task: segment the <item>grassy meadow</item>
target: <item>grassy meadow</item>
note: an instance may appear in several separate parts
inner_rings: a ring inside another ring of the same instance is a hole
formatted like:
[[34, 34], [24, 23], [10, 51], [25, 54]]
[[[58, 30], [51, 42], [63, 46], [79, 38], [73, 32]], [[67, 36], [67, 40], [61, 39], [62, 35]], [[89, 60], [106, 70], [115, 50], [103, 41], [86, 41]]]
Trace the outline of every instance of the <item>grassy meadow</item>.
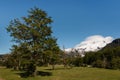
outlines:
[[12, 69], [8, 69], [1, 67], [0, 68], [0, 80], [120, 80], [120, 70], [116, 70], [102, 69], [96, 68], [80, 67], [74, 67], [71, 69], [64, 69], [63, 66], [58, 66], [57, 65], [56, 70], [50, 70], [50, 67], [38, 67], [39, 75], [40, 76], [34, 77], [27, 77], [29, 78], [22, 77], [20, 76], [21, 72], [19, 71], [13, 71]]

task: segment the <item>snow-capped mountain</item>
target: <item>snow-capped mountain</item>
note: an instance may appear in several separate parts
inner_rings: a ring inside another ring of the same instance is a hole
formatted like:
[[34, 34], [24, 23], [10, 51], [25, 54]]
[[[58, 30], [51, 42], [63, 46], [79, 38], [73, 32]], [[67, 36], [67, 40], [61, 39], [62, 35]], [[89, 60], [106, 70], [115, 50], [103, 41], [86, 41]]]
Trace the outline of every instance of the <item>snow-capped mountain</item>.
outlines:
[[113, 38], [109, 36], [108, 37], [104, 37], [99, 35], [93, 35], [95, 36], [91, 36], [87, 38], [79, 44], [78, 43], [75, 47], [71, 48], [65, 49], [66, 52], [76, 51], [76, 50], [80, 53], [92, 51], [97, 51], [101, 49], [107, 45], [108, 44], [112, 42], [113, 40]]

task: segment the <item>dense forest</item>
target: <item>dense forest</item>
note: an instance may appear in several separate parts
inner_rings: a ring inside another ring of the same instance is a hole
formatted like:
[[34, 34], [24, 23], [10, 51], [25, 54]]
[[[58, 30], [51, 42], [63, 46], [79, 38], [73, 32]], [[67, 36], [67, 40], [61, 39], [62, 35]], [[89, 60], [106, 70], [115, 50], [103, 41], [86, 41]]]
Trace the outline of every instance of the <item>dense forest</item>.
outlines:
[[113, 69], [120, 69], [120, 39], [117, 39], [115, 40], [111, 43], [104, 47], [104, 48], [97, 52], [90, 52], [86, 53], [85, 57], [82, 59], [84, 59], [84, 63], [90, 65], [92, 65], [94, 67], [104, 68]]

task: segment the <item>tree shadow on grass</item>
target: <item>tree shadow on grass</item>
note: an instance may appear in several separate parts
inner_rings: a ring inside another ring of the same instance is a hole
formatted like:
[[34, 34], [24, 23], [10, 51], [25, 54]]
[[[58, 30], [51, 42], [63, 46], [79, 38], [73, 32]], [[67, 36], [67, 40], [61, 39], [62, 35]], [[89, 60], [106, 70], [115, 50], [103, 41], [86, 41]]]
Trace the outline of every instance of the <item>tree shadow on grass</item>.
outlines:
[[21, 72], [19, 73], [15, 73], [18, 75], [22, 78], [26, 78], [30, 76], [26, 73], [28, 72]]
[[62, 70], [71, 69], [73, 68], [68, 67], [66, 68], [61, 68], [49, 69], [43, 69], [46, 70], [50, 71], [53, 70]]
[[47, 72], [43, 71], [39, 71], [38, 70], [37, 75], [44, 76], [52, 76], [52, 72]]
[[53, 70], [63, 70], [65, 68], [56, 68], [54, 69], [43, 69], [46, 70], [50, 71]]
[[[37, 76], [52, 76], [52, 72], [39, 71], [37, 71]], [[26, 72], [20, 72], [15, 74], [19, 75], [21, 78], [25, 78], [30, 77], [30, 74]]]

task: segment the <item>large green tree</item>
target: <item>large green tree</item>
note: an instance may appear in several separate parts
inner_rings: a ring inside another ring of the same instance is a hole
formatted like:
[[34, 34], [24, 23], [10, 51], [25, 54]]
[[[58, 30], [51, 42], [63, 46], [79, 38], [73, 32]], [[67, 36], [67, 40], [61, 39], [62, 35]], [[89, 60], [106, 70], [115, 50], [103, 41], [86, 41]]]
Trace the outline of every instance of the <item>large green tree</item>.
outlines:
[[53, 22], [51, 18], [51, 17], [48, 16], [46, 12], [38, 8], [33, 8], [28, 11], [28, 13], [29, 13], [27, 17], [22, 17], [22, 20], [18, 19], [16, 19], [12, 20], [7, 28], [7, 30], [13, 38], [13, 42], [14, 40], [17, 44], [18, 45], [25, 44], [25, 49], [26, 47], [29, 51], [30, 61], [29, 59], [30, 63], [29, 66], [31, 66], [27, 69], [29, 70], [29, 68], [33, 68], [32, 72], [30, 73], [34, 76], [36, 76], [36, 72], [37, 60], [41, 58], [42, 60], [43, 58], [43, 56], [45, 52], [49, 50], [53, 53], [55, 54], [55, 50], [59, 49], [59, 46], [58, 48], [56, 41], [56, 37], [55, 39], [52, 35], [51, 23]]

